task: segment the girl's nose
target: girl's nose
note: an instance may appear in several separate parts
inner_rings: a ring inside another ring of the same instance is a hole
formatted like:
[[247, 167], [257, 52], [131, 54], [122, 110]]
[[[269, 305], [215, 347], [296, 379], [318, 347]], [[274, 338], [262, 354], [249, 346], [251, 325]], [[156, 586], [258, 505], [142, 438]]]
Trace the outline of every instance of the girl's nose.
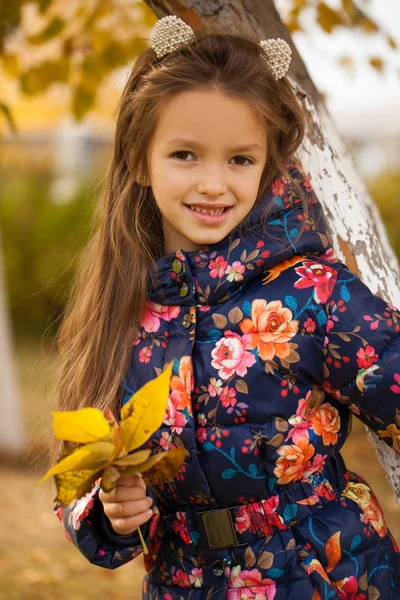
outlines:
[[197, 190], [199, 194], [207, 194], [212, 196], [216, 195], [220, 195], [226, 193], [227, 187], [224, 174], [222, 170], [214, 169], [203, 173], [199, 178], [197, 186]]

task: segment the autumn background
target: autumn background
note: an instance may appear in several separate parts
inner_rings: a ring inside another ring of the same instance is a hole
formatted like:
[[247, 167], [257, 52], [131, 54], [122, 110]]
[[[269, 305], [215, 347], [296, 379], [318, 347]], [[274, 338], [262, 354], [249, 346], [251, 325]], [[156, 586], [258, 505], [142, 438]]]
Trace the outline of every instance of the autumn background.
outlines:
[[[17, 1], [0, 4], [0, 409], [0, 470], [1, 508], [0, 539], [0, 600], [90, 600], [103, 595], [115, 599], [139, 598], [143, 568], [142, 557], [114, 572], [92, 566], [65, 538], [60, 525], [51, 510], [54, 487], [36, 484], [44, 472], [51, 424], [54, 348], [52, 344], [80, 254], [88, 236], [88, 224], [111, 151], [116, 106], [129, 69], [136, 56], [149, 44], [150, 31], [157, 18], [145, 3], [138, 0], [83, 1], [39, 0], [30, 2]], [[400, 17], [398, 0], [278, 0], [274, 1], [304, 61], [354, 159], [358, 169], [380, 211], [393, 247], [400, 259], [400, 120], [399, 53], [397, 48]], [[399, 509], [362, 425], [354, 420], [353, 432], [343, 454], [349, 467], [363, 475], [376, 491], [396, 539], [400, 541]], [[268, 10], [268, 2], [260, 1], [260, 10]]]

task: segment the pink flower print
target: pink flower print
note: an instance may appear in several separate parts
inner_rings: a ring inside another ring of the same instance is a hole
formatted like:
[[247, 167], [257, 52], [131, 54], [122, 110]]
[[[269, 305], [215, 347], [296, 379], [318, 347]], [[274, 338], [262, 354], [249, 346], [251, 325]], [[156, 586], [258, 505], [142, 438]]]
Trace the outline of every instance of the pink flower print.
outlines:
[[369, 345], [364, 348], [360, 348], [357, 353], [357, 363], [360, 368], [364, 368], [366, 369], [373, 365], [378, 360], [378, 356], [375, 352], [375, 348]]
[[336, 496], [330, 483], [326, 480], [327, 481], [323, 481], [315, 488], [315, 492], [317, 496], [327, 498], [325, 499], [332, 500], [336, 499]]
[[174, 318], [178, 317], [180, 310], [180, 306], [164, 306], [153, 302], [149, 300], [147, 302], [144, 319], [142, 320], [141, 325], [147, 333], [155, 332], [159, 329], [161, 324], [161, 320], [169, 322]]
[[181, 434], [183, 427], [187, 424], [187, 420], [186, 415], [177, 408], [180, 401], [180, 395], [178, 391], [173, 391], [168, 398], [166, 412], [163, 421], [164, 424], [171, 426], [171, 430], [177, 434]]
[[397, 384], [399, 384], [399, 385], [394, 384], [390, 386], [391, 391], [395, 393], [396, 394], [400, 394], [400, 378], [400, 374], [396, 373], [394, 374], [394, 378]]
[[160, 445], [165, 451], [169, 450], [172, 446], [172, 435], [166, 431], [164, 431], [161, 436], [159, 441]]
[[[326, 327], [326, 331], [329, 332], [335, 325], [335, 320], [337, 323], [338, 319], [336, 316], [329, 315], [327, 320]], [[329, 343], [329, 338], [326, 338], [326, 344]]]
[[272, 187], [272, 189], [274, 196], [282, 196], [285, 190], [285, 188], [283, 182], [279, 179], [278, 179], [274, 181], [271, 187]]
[[250, 529], [251, 524], [248, 510], [245, 504], [235, 509], [235, 528], [240, 534]]
[[262, 501], [262, 505], [264, 512], [266, 515], [270, 515], [274, 514], [279, 506], [279, 504], [280, 498], [278, 494], [267, 499]]
[[193, 568], [190, 574], [189, 573], [189, 577], [191, 584], [195, 587], [202, 587], [203, 581], [203, 570], [200, 568]]
[[296, 272], [301, 278], [293, 284], [296, 289], [303, 289], [309, 287], [314, 287], [314, 298], [317, 303], [324, 303], [328, 301], [334, 288], [336, 271], [322, 264], [311, 261], [304, 261], [303, 266], [294, 268]]
[[335, 252], [334, 248], [329, 248], [324, 254], [320, 256], [321, 259], [326, 260], [330, 262], [336, 262], [337, 260], [336, 252]]
[[227, 280], [231, 282], [235, 280], [235, 281], [239, 281], [243, 280], [243, 274], [245, 271], [246, 267], [239, 261], [234, 261], [232, 264], [227, 266], [225, 273], [228, 273]]
[[217, 341], [216, 345], [211, 354], [213, 359], [211, 363], [214, 368], [218, 369], [218, 374], [221, 379], [225, 380], [236, 374], [242, 377], [246, 375], [248, 368], [255, 364], [256, 360], [255, 356], [247, 350], [248, 346], [251, 342], [251, 335], [246, 335], [242, 336], [227, 329], [223, 338]]
[[94, 505], [94, 499], [93, 497], [97, 491], [97, 486], [93, 486], [92, 490], [79, 499], [71, 512], [70, 518], [72, 519], [72, 523], [74, 530], [79, 530], [81, 525], [81, 520], [88, 516], [90, 511]]
[[199, 413], [197, 416], [197, 420], [199, 425], [204, 426], [206, 425], [207, 421], [207, 419], [204, 413]]
[[214, 260], [210, 260], [208, 266], [210, 270], [210, 276], [214, 278], [219, 277], [217, 278], [222, 278], [225, 273], [225, 270], [228, 264], [228, 263], [227, 259], [226, 261], [223, 256], [219, 256]]
[[220, 396], [220, 399], [223, 407], [228, 408], [226, 407], [232, 406], [232, 407], [237, 403], [236, 394], [236, 390], [233, 388], [229, 388], [227, 385], [223, 390]]
[[152, 350], [150, 347], [146, 346], [147, 347], [142, 348], [139, 353], [139, 362], [144, 363], [149, 363], [152, 354]]
[[309, 390], [306, 395], [306, 399], [300, 399], [297, 407], [296, 414], [288, 419], [288, 422], [294, 427], [290, 429], [285, 439], [286, 442], [291, 438], [296, 445], [298, 437], [304, 437], [309, 438], [308, 431], [309, 426], [310, 428], [310, 421], [305, 415], [306, 404], [308, 399], [312, 392], [313, 391]]
[[64, 533], [68, 541], [72, 542], [72, 538], [68, 530], [65, 526], [64, 524], [63, 517], [65, 509], [64, 508], [60, 506], [56, 506], [53, 510], [54, 513], [57, 517], [61, 523]]
[[195, 435], [197, 439], [200, 443], [204, 443], [207, 438], [207, 435], [206, 428], [202, 427], [200, 427], [196, 430]]
[[259, 600], [274, 600], [276, 592], [276, 584], [269, 578], [262, 579], [261, 573], [259, 569], [245, 570], [240, 570], [242, 566], [238, 565], [231, 569], [231, 573], [228, 585], [228, 600], [240, 600], [244, 599]]
[[176, 519], [173, 520], [173, 529], [176, 534], [180, 536], [183, 541], [187, 544], [191, 544], [191, 539], [187, 523], [184, 515], [179, 510], [176, 514]]
[[359, 594], [358, 591], [359, 588], [358, 581], [354, 576], [349, 576], [351, 577], [345, 578], [341, 581], [340, 588], [335, 583], [334, 585], [336, 592], [337, 590], [339, 600], [368, 600], [364, 593]]
[[323, 468], [325, 464], [326, 458], [327, 460], [327, 455], [325, 455], [317, 454], [314, 458], [313, 462], [312, 467], [308, 469], [304, 472], [304, 476], [307, 477], [312, 474], [316, 472], [320, 472]]
[[172, 579], [173, 583], [183, 588], [189, 588], [190, 586], [190, 582], [189, 577], [187, 573], [181, 569], [178, 569], [175, 575], [172, 575]]
[[316, 323], [312, 318], [308, 318], [304, 323], [304, 328], [306, 329], [307, 333], [312, 333], [315, 331], [316, 327]]
[[208, 392], [211, 397], [215, 397], [216, 395], [220, 395], [222, 391], [222, 387], [223, 383], [221, 379], [217, 379], [211, 376], [210, 381], [210, 382], [208, 386]]
[[327, 380], [323, 380], [322, 385], [324, 391], [331, 395], [334, 398], [340, 401], [341, 399], [341, 394], [340, 390], [335, 389], [331, 387], [331, 386]]

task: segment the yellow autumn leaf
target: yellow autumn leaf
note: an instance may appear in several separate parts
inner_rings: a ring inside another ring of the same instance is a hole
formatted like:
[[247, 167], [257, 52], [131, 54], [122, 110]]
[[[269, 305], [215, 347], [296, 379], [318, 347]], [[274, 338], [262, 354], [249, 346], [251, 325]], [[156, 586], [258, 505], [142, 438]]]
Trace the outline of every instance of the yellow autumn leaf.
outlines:
[[109, 442], [95, 442], [79, 448], [68, 455], [51, 468], [39, 482], [40, 484], [49, 477], [53, 475], [64, 473], [68, 471], [86, 470], [95, 471], [105, 467], [113, 456], [115, 445]]
[[157, 485], [172, 480], [179, 472], [182, 466], [185, 456], [187, 452], [185, 448], [175, 448], [163, 453], [164, 459], [160, 460], [153, 466], [149, 469], [143, 472], [143, 479], [146, 485]]
[[102, 490], [108, 493], [112, 491], [116, 486], [116, 484], [121, 475], [119, 471], [115, 466], [109, 465], [104, 470], [102, 474], [101, 485]]
[[132, 466], [142, 464], [147, 460], [151, 453], [151, 449], [146, 449], [144, 450], [138, 451], [132, 454], [127, 455], [114, 461], [112, 465], [124, 467], [127, 466]]
[[144, 444], [149, 438], [161, 425], [166, 411], [173, 361], [171, 361], [168, 366], [159, 376], [148, 382], [134, 394], [130, 400], [121, 408], [121, 415], [120, 430], [125, 448], [128, 453]]
[[86, 407], [75, 411], [66, 411], [58, 412], [52, 411], [53, 417], [53, 429], [56, 437], [62, 440], [70, 441], [80, 443], [88, 443], [100, 441], [108, 435], [110, 431], [110, 425], [102, 412], [98, 409], [90, 407]]
[[89, 492], [90, 492], [96, 480], [100, 477], [99, 470], [94, 472], [90, 470], [84, 470], [80, 471], [69, 471], [65, 473], [53, 475], [54, 477], [57, 489], [57, 495], [54, 501], [59, 502], [64, 507], [69, 505], [73, 501], [80, 498]]
[[143, 473], [147, 471], [151, 468], [156, 464], [166, 459], [166, 458], [170, 452], [173, 452], [174, 448], [173, 450], [165, 451], [149, 456], [146, 460], [140, 463], [136, 464], [127, 465], [123, 467], [118, 466], [120, 469], [121, 475], [125, 476], [125, 477], [133, 475], [137, 473]]

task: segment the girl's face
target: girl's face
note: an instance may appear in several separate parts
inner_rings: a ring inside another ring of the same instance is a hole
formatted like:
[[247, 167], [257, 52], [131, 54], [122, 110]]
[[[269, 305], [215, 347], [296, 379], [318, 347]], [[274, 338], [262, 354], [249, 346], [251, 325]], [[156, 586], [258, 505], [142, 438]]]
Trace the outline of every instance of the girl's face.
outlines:
[[[165, 244], [164, 253], [169, 254], [179, 249], [190, 251], [219, 242], [246, 217], [255, 203], [267, 153], [266, 129], [258, 120], [253, 110], [246, 101], [229, 97], [217, 91], [187, 91], [167, 100], [163, 106], [150, 149], [149, 160], [150, 182], [155, 199], [162, 216]], [[224, 213], [213, 215], [200, 213], [190, 207], [202, 208], [219, 212], [223, 207]]]

